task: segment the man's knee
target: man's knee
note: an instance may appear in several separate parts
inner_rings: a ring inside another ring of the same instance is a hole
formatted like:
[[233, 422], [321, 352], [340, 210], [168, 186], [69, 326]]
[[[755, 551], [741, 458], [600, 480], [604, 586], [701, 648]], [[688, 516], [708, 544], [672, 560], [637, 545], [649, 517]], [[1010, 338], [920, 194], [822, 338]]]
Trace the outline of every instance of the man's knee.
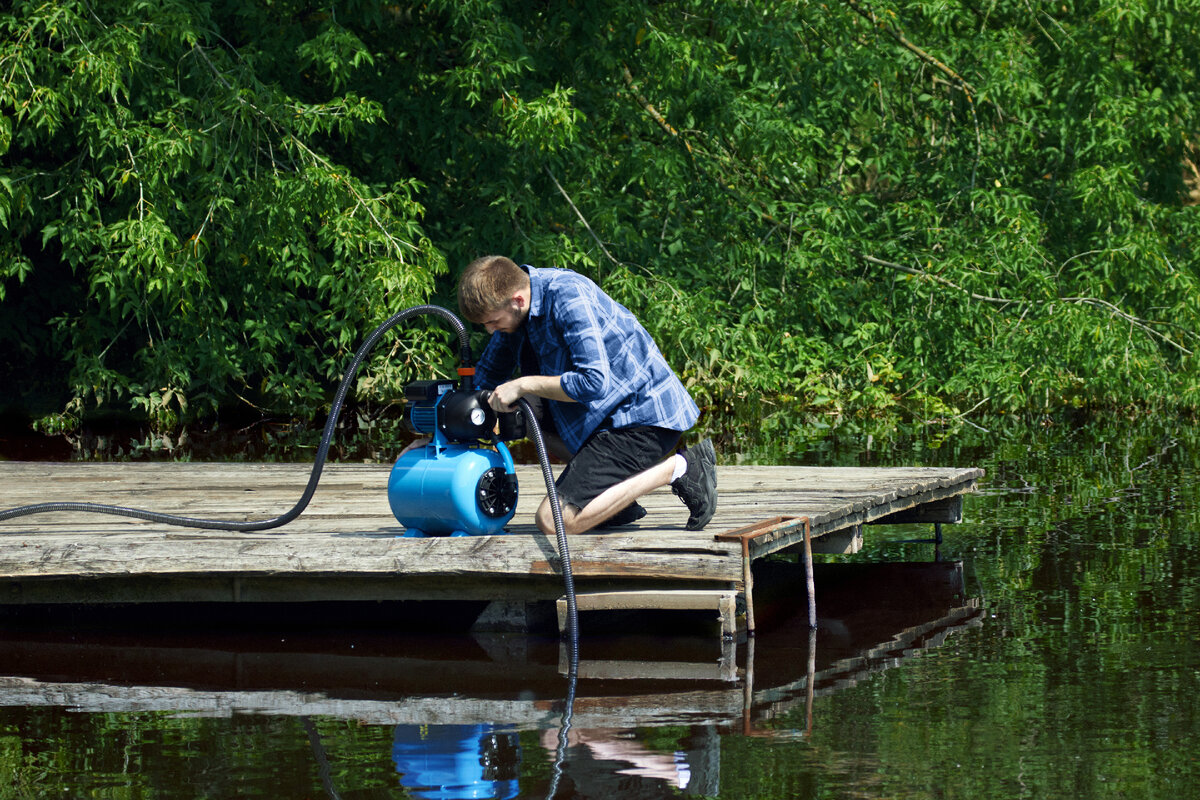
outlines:
[[[535, 520], [540, 530], [548, 536], [557, 535], [553, 513], [549, 497], [544, 498], [535, 515]], [[579, 513], [579, 509], [568, 503], [560, 503], [563, 526], [566, 533], [573, 533], [574, 522]]]

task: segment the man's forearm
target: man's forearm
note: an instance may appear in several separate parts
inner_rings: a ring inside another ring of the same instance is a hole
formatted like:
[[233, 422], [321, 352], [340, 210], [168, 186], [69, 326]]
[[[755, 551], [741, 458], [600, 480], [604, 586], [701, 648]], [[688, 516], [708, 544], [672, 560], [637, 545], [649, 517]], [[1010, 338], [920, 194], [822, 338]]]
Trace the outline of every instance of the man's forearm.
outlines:
[[500, 385], [493, 390], [490, 405], [498, 411], [510, 411], [521, 397], [528, 395], [535, 395], [542, 398], [564, 402], [576, 402], [563, 390], [561, 376], [528, 375], [517, 378]]
[[547, 399], [565, 402], [576, 402], [563, 390], [561, 376], [528, 375], [517, 378], [515, 382], [522, 384], [522, 395], [531, 394]]

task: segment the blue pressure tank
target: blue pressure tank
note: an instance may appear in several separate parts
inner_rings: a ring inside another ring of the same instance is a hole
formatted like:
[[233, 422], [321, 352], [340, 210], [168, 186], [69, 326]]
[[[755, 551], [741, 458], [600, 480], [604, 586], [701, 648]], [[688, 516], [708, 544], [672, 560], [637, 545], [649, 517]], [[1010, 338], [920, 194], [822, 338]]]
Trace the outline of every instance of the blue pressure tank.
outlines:
[[456, 535], [486, 535], [501, 532], [516, 511], [517, 485], [511, 454], [502, 442], [498, 442], [495, 449], [463, 444], [440, 444], [436, 441], [403, 454], [394, 465], [388, 483], [388, 498], [393, 514], [407, 529], [405, 536], [445, 534]]
[[415, 433], [432, 434], [429, 443], [401, 454], [391, 471], [388, 484], [388, 502], [398, 521], [406, 527], [406, 536], [446, 535], [485, 535], [499, 533], [515, 514], [518, 491], [514, 464], [509, 450], [501, 440], [484, 447], [479, 441], [490, 435], [497, 418], [486, 403], [486, 393], [459, 390], [451, 381], [418, 381], [405, 388], [409, 400], [408, 425]]

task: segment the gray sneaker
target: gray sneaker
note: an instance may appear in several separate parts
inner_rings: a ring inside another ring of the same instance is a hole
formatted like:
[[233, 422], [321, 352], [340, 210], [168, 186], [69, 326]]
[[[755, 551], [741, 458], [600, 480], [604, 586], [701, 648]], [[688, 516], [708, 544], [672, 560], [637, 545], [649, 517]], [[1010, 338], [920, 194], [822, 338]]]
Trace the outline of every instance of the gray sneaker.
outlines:
[[699, 530], [705, 527], [715, 513], [717, 498], [717, 482], [715, 462], [715, 451], [711, 439], [706, 439], [693, 447], [685, 449], [683, 453], [687, 466], [685, 473], [671, 484], [672, 492], [681, 499], [691, 512], [685, 527], [689, 530]]

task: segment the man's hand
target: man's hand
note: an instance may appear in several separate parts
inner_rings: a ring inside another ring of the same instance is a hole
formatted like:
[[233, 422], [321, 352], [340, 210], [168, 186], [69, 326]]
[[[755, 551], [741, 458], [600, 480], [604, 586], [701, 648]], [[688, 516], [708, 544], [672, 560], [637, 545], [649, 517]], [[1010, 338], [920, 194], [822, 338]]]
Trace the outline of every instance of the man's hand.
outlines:
[[514, 410], [517, 403], [526, 392], [522, 390], [521, 382], [524, 378], [518, 378], [499, 385], [491, 391], [488, 402], [491, 408], [498, 412], [510, 412]]

